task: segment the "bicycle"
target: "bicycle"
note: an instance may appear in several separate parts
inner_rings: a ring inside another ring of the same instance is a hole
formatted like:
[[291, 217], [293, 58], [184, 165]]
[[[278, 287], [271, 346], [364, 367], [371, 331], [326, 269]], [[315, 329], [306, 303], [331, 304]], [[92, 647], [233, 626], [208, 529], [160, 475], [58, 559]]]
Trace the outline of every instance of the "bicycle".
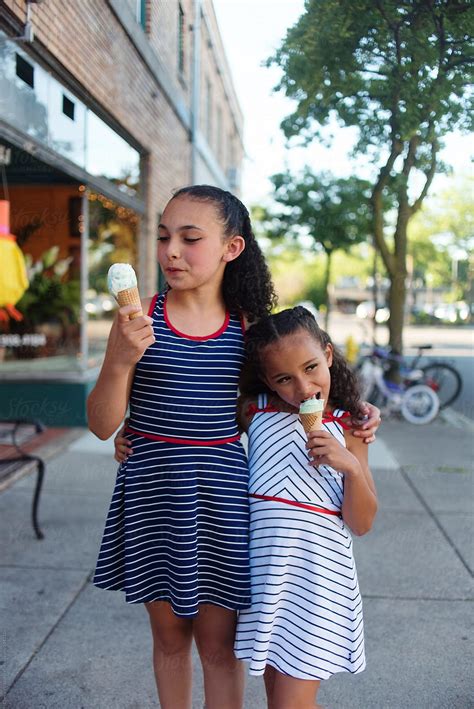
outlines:
[[426, 424], [432, 421], [438, 413], [440, 406], [438, 395], [432, 387], [422, 381], [424, 375], [421, 369], [405, 370], [400, 383], [393, 382], [385, 377], [387, 362], [393, 361], [395, 357], [382, 348], [374, 348], [371, 354], [362, 358], [356, 367], [356, 371], [361, 389], [361, 398], [368, 400], [381, 406], [384, 414], [399, 413], [409, 422], [415, 424]]
[[[461, 375], [454, 366], [441, 360], [433, 360], [428, 363], [418, 368], [424, 373], [423, 381], [437, 393], [440, 403], [440, 410], [451, 404], [457, 399], [461, 392], [463, 383]], [[424, 351], [432, 349], [433, 345], [421, 345], [417, 347], [418, 352], [414, 359], [410, 362], [411, 369], [416, 369], [420, 360], [424, 355]]]

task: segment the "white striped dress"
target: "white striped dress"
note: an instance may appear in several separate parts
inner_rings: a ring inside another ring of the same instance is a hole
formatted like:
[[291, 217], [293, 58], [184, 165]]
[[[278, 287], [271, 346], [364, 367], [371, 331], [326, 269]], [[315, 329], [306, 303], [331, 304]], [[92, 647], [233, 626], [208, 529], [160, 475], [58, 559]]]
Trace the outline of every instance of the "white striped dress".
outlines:
[[249, 509], [247, 488], [248, 470], [246, 456], [240, 441], [235, 417], [238, 380], [244, 353], [242, 327], [239, 317], [227, 314], [223, 325], [215, 334], [202, 338], [189, 336], [176, 330], [169, 321], [166, 311], [166, 293], [154, 298], [150, 309], [156, 341], [145, 353], [136, 368], [130, 400], [130, 420], [127, 434], [134, 452], [119, 468], [93, 582], [104, 589], [125, 591], [126, 602], [137, 603], [156, 600], [169, 601], [176, 615], [190, 618], [198, 613], [200, 603], [210, 603], [237, 611], [250, 605], [248, 542]]
[[[305, 445], [307, 440], [298, 415], [266, 409], [266, 397], [259, 397], [259, 412], [254, 415], [249, 428], [250, 559], [251, 568], [252, 606], [239, 614], [235, 646], [236, 657], [250, 663], [249, 670], [251, 675], [262, 675], [268, 663], [282, 673], [299, 679], [323, 680], [340, 671], [359, 673], [365, 668], [362, 604], [352, 550], [352, 538], [340, 515], [343, 497], [343, 476], [328, 466], [310, 467]], [[336, 421], [326, 421], [323, 426], [345, 446], [342, 426]], [[334, 417], [340, 417], [344, 412], [335, 410]]]

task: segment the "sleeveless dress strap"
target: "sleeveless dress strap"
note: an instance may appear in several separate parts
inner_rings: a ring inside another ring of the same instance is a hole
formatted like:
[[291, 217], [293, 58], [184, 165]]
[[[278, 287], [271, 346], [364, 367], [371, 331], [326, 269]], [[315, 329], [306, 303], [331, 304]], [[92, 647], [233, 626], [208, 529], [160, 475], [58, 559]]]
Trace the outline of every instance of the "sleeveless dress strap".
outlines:
[[258, 404], [258, 408], [261, 410], [265, 409], [266, 406], [268, 402], [268, 396], [266, 393], [262, 393], [258, 395], [257, 404]]
[[156, 304], [157, 300], [159, 296], [159, 293], [156, 293], [152, 299], [152, 300], [149, 307], [147, 315], [150, 317], [152, 317]]

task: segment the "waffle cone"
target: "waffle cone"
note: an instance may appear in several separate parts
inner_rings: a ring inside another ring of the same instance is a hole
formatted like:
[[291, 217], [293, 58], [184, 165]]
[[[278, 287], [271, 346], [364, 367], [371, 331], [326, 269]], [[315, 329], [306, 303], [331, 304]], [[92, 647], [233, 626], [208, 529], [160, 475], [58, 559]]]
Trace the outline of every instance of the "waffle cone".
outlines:
[[137, 286], [132, 288], [126, 289], [118, 292], [116, 298], [116, 299], [120, 307], [128, 305], [134, 305], [140, 307], [140, 311], [131, 314], [129, 319], [134, 319], [143, 315], [141, 307], [141, 302], [139, 292]]
[[322, 412], [315, 413], [299, 414], [299, 416], [306, 434], [314, 430], [320, 430], [322, 427]]

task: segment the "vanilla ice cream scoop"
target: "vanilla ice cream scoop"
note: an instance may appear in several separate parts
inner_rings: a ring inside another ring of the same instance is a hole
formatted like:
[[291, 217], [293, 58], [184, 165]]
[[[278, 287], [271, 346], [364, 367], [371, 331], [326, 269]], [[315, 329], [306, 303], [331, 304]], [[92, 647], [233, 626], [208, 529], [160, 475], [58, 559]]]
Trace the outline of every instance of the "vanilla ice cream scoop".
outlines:
[[109, 269], [107, 279], [109, 292], [116, 298], [120, 291], [126, 290], [132, 288], [137, 287], [137, 280], [135, 272], [132, 266], [126, 263], [114, 263]]
[[306, 434], [313, 430], [319, 430], [322, 426], [322, 419], [325, 402], [323, 399], [312, 398], [304, 401], [300, 404], [299, 416]]
[[142, 316], [141, 302], [137, 284], [137, 280], [135, 272], [133, 268], [130, 264], [122, 263], [116, 263], [109, 268], [107, 280], [110, 293], [115, 297], [120, 307], [127, 305], [134, 305], [140, 308], [140, 310], [130, 315], [130, 319]]

